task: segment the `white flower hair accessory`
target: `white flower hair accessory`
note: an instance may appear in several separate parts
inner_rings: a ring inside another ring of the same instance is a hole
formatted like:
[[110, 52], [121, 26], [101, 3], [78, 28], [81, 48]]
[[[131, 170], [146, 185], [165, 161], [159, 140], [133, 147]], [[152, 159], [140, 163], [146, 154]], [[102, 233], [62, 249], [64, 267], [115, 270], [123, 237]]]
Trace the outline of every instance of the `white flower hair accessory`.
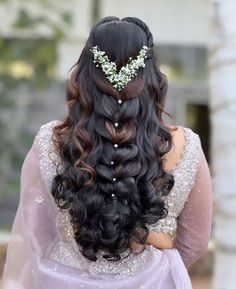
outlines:
[[124, 66], [121, 68], [119, 72], [117, 72], [117, 67], [115, 62], [110, 61], [108, 57], [105, 53], [104, 51], [99, 50], [98, 46], [94, 46], [91, 50], [92, 53], [93, 51], [94, 57], [94, 61], [93, 61], [96, 65], [97, 67], [101, 67], [102, 71], [105, 73], [106, 77], [118, 91], [121, 91], [131, 80], [136, 74], [137, 76], [137, 70], [142, 67], [146, 67], [144, 62], [147, 57], [146, 54], [149, 49], [145, 44], [140, 51], [137, 57], [138, 58], [132, 59], [130, 56], [128, 63]]

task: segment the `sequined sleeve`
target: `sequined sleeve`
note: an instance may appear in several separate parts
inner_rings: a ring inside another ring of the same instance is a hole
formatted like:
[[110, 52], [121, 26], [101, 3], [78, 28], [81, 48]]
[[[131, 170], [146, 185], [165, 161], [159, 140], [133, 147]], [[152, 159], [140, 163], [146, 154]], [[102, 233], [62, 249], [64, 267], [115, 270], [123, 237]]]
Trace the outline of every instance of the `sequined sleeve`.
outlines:
[[177, 226], [176, 237], [174, 245], [178, 250], [187, 268], [191, 265], [201, 257], [205, 252], [208, 246], [211, 231], [212, 217], [212, 189], [211, 178], [208, 165], [201, 147], [200, 147], [199, 163], [194, 185], [190, 193], [183, 209], [177, 219]]

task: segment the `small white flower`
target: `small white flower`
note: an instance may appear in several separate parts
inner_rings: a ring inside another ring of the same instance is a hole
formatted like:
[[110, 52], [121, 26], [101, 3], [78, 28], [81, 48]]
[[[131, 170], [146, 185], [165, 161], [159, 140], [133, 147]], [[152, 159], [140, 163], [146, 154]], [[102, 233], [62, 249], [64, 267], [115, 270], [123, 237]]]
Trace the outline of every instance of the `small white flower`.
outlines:
[[131, 59], [133, 58], [129, 57], [128, 63], [120, 69], [120, 70], [117, 74], [117, 67], [115, 62], [111, 62], [108, 57], [105, 53], [104, 51], [100, 51], [97, 46], [95, 46], [91, 49], [91, 53], [92, 51], [94, 55], [94, 61], [92, 62], [96, 63], [96, 67], [100, 66], [102, 70], [105, 74], [108, 80], [112, 83], [113, 87], [114, 87], [120, 91], [121, 90], [131, 81], [132, 77], [136, 76], [137, 74], [137, 70], [140, 68], [145, 67], [145, 63], [144, 62], [147, 57], [146, 54], [149, 49], [145, 44], [142, 49], [140, 51], [136, 59]]

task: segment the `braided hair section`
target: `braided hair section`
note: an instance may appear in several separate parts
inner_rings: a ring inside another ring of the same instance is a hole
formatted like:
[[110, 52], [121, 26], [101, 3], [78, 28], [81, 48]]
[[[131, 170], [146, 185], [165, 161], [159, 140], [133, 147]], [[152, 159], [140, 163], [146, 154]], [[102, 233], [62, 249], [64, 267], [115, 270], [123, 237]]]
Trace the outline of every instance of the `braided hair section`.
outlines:
[[[57, 172], [52, 185], [52, 193], [57, 203], [60, 208], [69, 210], [74, 231], [74, 237], [76, 241], [82, 248], [81, 253], [91, 261], [97, 261], [97, 253], [101, 249], [108, 253], [103, 257], [111, 261], [120, 260], [120, 255], [128, 249], [132, 250], [129, 246], [132, 240], [144, 245], [148, 234], [147, 224], [154, 224], [167, 215], [167, 210], [161, 196], [169, 193], [174, 183], [173, 176], [163, 171], [162, 164], [162, 156], [171, 149], [171, 136], [161, 118], [167, 85], [165, 77], [156, 67], [152, 49], [153, 45], [152, 36], [148, 28], [142, 21], [135, 18], [127, 18], [120, 20], [114, 17], [106, 17], [92, 29], [89, 38], [68, 82], [67, 93], [68, 115], [65, 120], [54, 128], [54, 141], [60, 153], [63, 171]], [[145, 61], [145, 68], [139, 70], [137, 74], [120, 92], [113, 87], [100, 68], [94, 65], [91, 47], [96, 45], [104, 51], [112, 61], [116, 61], [118, 69], [125, 65], [130, 57], [136, 57], [144, 44], [150, 48]]]

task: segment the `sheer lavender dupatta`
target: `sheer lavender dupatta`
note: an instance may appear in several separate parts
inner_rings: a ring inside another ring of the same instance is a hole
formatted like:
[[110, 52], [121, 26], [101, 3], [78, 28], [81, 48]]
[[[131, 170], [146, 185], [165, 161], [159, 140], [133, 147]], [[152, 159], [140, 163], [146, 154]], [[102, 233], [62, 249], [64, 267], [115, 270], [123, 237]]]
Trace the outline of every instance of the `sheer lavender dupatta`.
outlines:
[[37, 147], [34, 142], [23, 163], [21, 175], [21, 192], [20, 201], [13, 227], [10, 241], [7, 252], [7, 258], [3, 278], [3, 289], [73, 289], [82, 288], [90, 289], [101, 288], [108, 289], [112, 288], [121, 289], [135, 289], [139, 288], [146, 289], [191, 289], [192, 287], [187, 271], [179, 254], [176, 249], [166, 250], [161, 251], [155, 248], [154, 254], [150, 255], [150, 260], [143, 270], [133, 276], [118, 280], [114, 279], [112, 275], [107, 275], [101, 276], [100, 280], [87, 278], [83, 278], [83, 270], [72, 268], [56, 262], [49, 257], [52, 250], [60, 235], [59, 229], [57, 225], [57, 211], [49, 193], [41, 177], [39, 162], [39, 153]]
[[56, 210], [54, 208], [41, 178], [39, 165], [38, 152], [35, 144], [33, 144], [24, 161], [21, 174], [21, 188], [20, 201], [12, 230], [10, 241], [8, 246], [6, 263], [3, 276], [3, 289], [28, 289], [38, 288], [37, 281], [37, 273], [45, 256], [49, 251], [57, 236], [56, 219]]

